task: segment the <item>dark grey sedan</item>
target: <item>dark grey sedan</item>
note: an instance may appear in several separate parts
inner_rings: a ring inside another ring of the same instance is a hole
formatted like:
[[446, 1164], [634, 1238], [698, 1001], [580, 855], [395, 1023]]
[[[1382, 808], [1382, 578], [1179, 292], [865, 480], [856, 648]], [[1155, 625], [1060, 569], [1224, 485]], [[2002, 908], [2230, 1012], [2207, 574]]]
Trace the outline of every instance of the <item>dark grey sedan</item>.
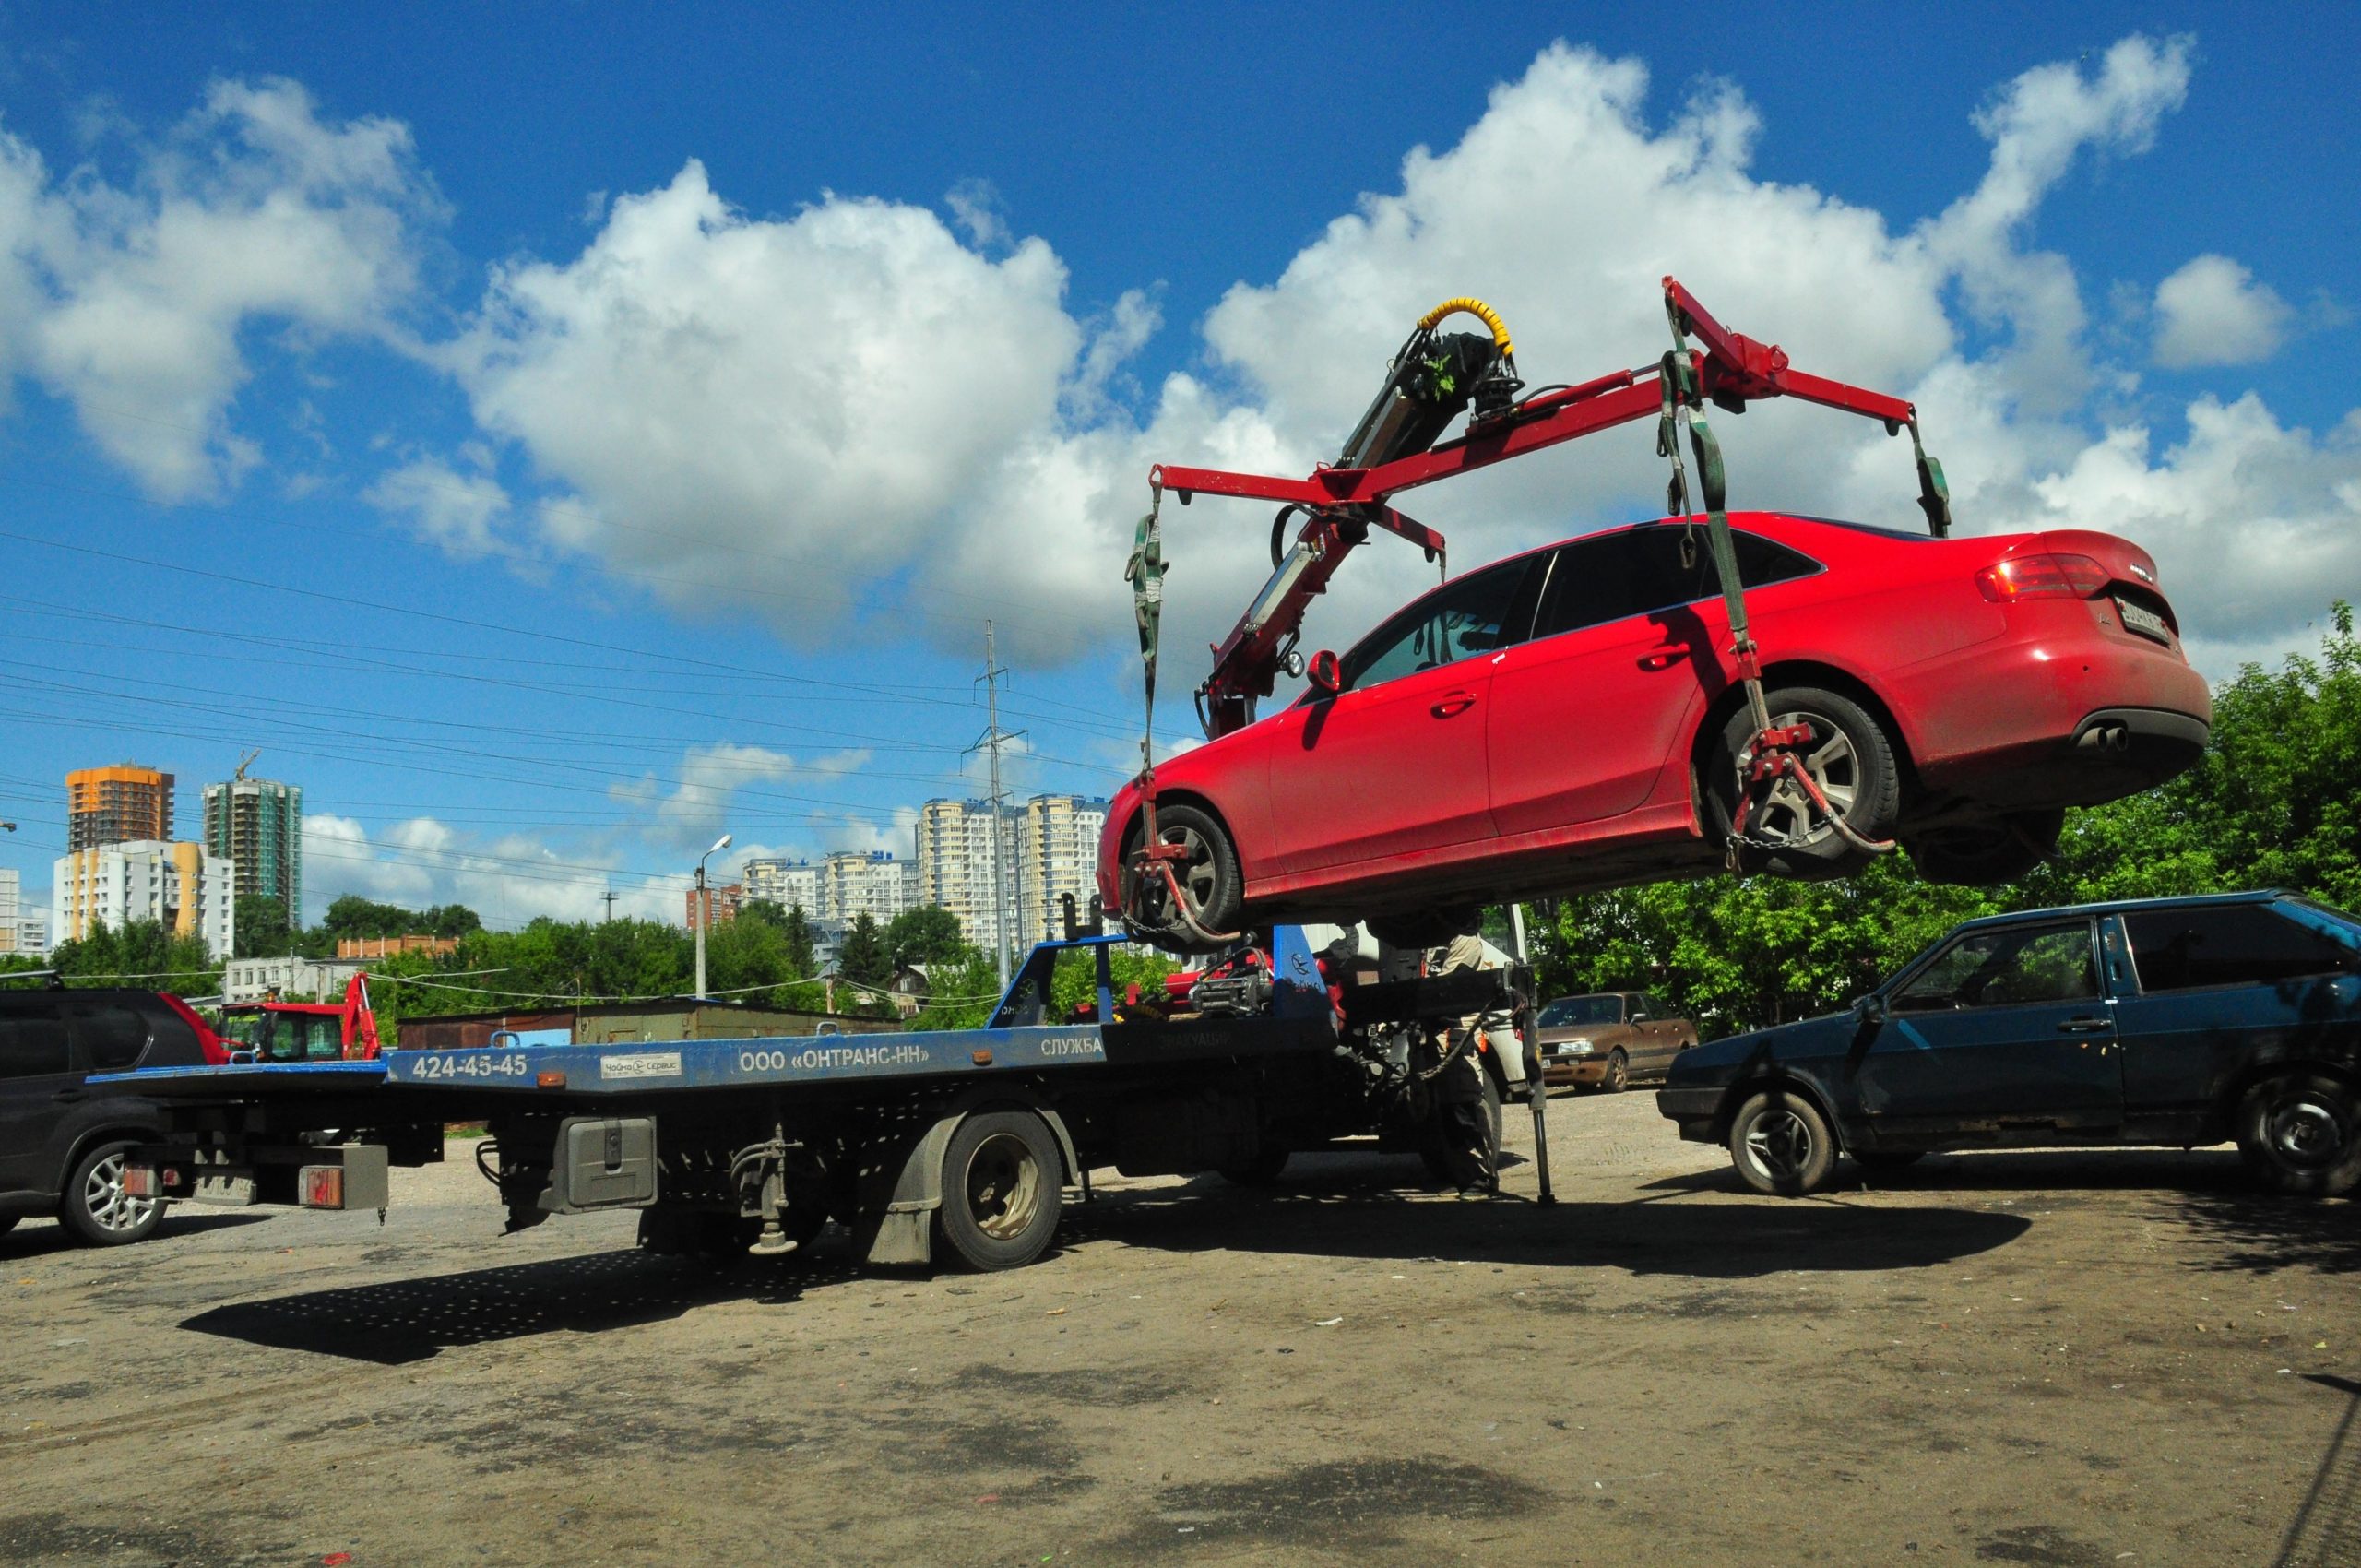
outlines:
[[2234, 1139], [2260, 1179], [2282, 1191], [2338, 1194], [2361, 1182], [2361, 919], [2283, 893], [2263, 892], [2041, 909], [1964, 923], [1843, 1013], [1714, 1041], [1677, 1057], [1657, 1100], [1686, 1139], [1726, 1146], [1741, 1179], [1760, 1192], [1795, 1196], [1827, 1187], [1841, 1152], [1871, 1169], [1904, 1164], [1931, 1150], [1987, 1146], [2212, 1145]]

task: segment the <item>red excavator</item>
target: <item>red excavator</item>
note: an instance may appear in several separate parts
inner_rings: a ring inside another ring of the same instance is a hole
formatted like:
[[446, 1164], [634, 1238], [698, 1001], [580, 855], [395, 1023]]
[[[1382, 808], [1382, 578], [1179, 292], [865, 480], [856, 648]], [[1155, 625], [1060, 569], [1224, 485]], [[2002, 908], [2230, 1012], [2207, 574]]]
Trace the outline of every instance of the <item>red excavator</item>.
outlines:
[[376, 1059], [381, 1049], [376, 1019], [369, 999], [365, 973], [355, 973], [348, 983], [341, 1004], [286, 1002], [275, 999], [223, 1005], [220, 1033], [231, 1050], [233, 1061], [299, 1062]]

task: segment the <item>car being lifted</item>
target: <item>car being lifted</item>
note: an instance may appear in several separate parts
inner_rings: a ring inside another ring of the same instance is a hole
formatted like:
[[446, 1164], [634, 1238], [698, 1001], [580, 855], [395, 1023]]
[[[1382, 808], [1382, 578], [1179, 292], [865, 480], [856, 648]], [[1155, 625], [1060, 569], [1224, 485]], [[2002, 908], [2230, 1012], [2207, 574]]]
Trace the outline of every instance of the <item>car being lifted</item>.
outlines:
[[[2080, 529], [1953, 540], [1948, 488], [1906, 400], [1795, 371], [1784, 351], [1723, 327], [1676, 279], [1663, 280], [1674, 349], [1656, 364], [1524, 395], [1505, 325], [1480, 301], [1453, 299], [1420, 320], [1337, 462], [1299, 480], [1158, 465], [1131, 564], [1149, 701], [1143, 773], [1112, 802], [1100, 845], [1099, 896], [1136, 935], [1177, 950], [1215, 950], [1271, 921], [1364, 921], [1389, 942], [1438, 942], [1473, 906], [1730, 870], [1809, 879], [1845, 875], [1899, 845], [1929, 879], [1981, 885], [2019, 877], [2053, 849], [2066, 806], [2114, 800], [2170, 778], [2194, 762], [2209, 738], [2210, 702], [2148, 552], [2114, 534]], [[1652, 415], [1673, 473], [1664, 519], [1577, 537], [1450, 577], [1444, 539], [1391, 506], [1397, 493]], [[1721, 453], [1703, 412], [1786, 396], [1871, 418], [1911, 437], [1929, 538], [1786, 513], [1727, 511]], [[1163, 569], [1159, 514], [1166, 491], [1280, 501], [1270, 536], [1274, 574], [1221, 645], [1197, 698], [1207, 745], [1154, 763], [1153, 714]], [[1376, 530], [1407, 539], [1444, 565], [1444, 580], [1344, 653], [1298, 651], [1303, 612], [1348, 553]], [[1282, 671], [1308, 678], [1299, 700], [1256, 722]], [[1436, 334], [1439, 320], [1474, 313], [1492, 334]], [[1438, 439], [1463, 410], [1464, 433]]]

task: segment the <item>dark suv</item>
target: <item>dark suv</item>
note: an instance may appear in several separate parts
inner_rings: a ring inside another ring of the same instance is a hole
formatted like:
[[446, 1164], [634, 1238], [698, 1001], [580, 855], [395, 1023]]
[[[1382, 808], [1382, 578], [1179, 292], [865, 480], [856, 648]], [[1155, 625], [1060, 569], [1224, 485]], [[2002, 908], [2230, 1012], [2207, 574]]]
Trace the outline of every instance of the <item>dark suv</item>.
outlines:
[[2284, 893], [2260, 892], [2050, 909], [1961, 924], [1846, 1012], [1726, 1039], [1681, 1053], [1658, 1099], [1685, 1138], [1727, 1146], [1739, 1176], [1759, 1191], [1794, 1195], [1827, 1186], [1840, 1151], [1872, 1170], [1905, 1163], [1927, 1150], [1982, 1146], [2216, 1144], [2234, 1139], [2257, 1176], [2281, 1191], [2338, 1194], [2361, 1184], [2361, 919]]
[[190, 1066], [228, 1061], [227, 1051], [210, 1028], [177, 997], [149, 991], [105, 989], [0, 990], [0, 1233], [26, 1216], [53, 1212], [71, 1234], [91, 1245], [118, 1245], [144, 1239], [160, 1222], [160, 1204], [130, 1197], [122, 1190], [125, 1152], [137, 1143], [156, 1141], [164, 1130], [154, 1104], [110, 1087], [86, 1084], [89, 1074], [152, 1066]]

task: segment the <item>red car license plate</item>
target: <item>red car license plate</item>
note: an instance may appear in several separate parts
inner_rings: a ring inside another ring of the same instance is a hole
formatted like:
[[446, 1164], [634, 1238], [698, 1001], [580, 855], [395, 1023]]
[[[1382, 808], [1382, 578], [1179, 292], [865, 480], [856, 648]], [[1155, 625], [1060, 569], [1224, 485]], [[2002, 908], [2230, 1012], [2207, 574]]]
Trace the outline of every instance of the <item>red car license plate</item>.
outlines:
[[2125, 628], [2168, 645], [2172, 642], [2171, 627], [2163, 617], [2135, 603], [2118, 597], [2116, 604]]

